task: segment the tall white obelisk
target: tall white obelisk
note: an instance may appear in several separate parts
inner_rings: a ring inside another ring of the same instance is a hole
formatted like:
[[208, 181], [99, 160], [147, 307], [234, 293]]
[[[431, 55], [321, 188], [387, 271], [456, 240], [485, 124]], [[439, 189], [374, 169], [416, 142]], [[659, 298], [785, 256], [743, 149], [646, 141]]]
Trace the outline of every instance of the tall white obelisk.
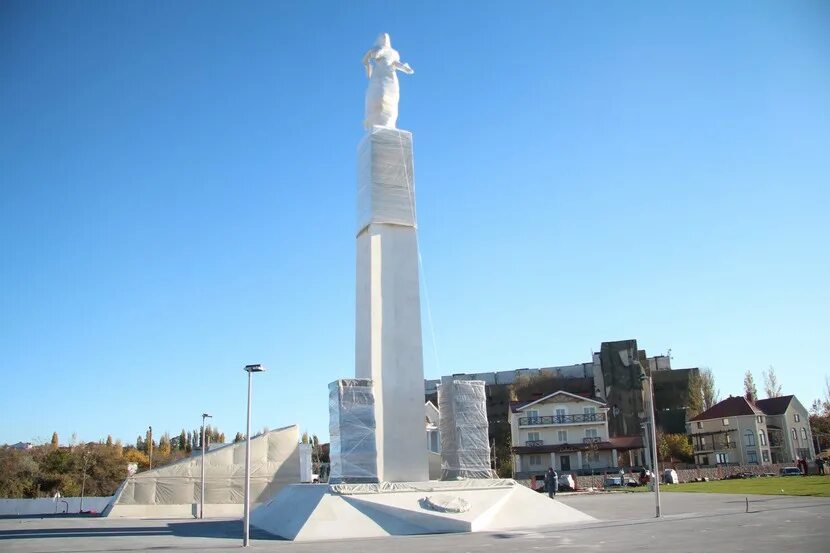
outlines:
[[372, 378], [374, 389], [378, 480], [396, 482], [429, 480], [425, 425], [422, 340], [420, 312], [418, 250], [417, 246], [412, 144], [412, 133], [396, 128], [398, 97], [397, 71], [413, 73], [408, 64], [402, 64], [387, 35], [383, 33], [364, 59], [370, 81], [366, 96], [366, 133], [358, 148], [358, 193], [356, 323], [356, 378]]

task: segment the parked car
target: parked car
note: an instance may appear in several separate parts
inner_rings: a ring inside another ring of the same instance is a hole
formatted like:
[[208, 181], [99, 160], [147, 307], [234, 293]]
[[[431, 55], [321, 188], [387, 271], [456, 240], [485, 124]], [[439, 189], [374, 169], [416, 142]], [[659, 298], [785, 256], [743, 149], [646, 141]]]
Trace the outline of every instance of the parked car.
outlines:
[[677, 472], [673, 469], [664, 469], [663, 474], [663, 482], [667, 484], [679, 484], [679, 478]]
[[785, 467], [780, 469], [780, 476], [801, 476], [801, 472], [799, 468], [795, 467]]

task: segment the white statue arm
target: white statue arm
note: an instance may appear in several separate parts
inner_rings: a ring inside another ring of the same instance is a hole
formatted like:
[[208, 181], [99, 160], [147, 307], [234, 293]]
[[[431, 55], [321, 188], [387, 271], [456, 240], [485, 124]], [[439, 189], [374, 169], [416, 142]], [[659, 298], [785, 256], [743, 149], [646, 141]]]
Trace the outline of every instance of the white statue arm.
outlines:
[[410, 67], [408, 63], [406, 63], [394, 62], [394, 65], [395, 69], [399, 70], [407, 74], [414, 74], [414, 70]]
[[367, 78], [371, 78], [372, 72], [372, 66], [370, 61], [376, 59], [379, 48], [375, 47], [366, 52], [363, 58], [363, 64], [366, 70]]

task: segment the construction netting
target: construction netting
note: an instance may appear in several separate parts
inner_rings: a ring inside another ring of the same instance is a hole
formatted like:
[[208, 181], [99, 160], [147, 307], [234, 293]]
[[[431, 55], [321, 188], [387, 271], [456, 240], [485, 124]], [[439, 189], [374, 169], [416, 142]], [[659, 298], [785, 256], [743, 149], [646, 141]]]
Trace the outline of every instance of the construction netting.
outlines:
[[490, 449], [486, 408], [485, 383], [479, 380], [454, 380], [450, 377], [443, 377], [438, 390], [438, 397], [440, 417], [439, 427], [441, 438], [442, 479], [479, 478], [491, 478], [494, 474], [490, 462]]
[[[201, 477], [202, 455], [196, 454], [191, 457], [163, 467], [138, 473], [128, 478], [118, 489], [111, 504], [115, 509], [120, 505], [144, 505], [149, 506], [198, 504], [201, 500]], [[283, 486], [300, 482], [299, 431], [298, 426], [289, 426], [264, 433], [251, 439], [251, 503], [260, 503], [275, 495]], [[205, 504], [243, 504], [246, 451], [244, 441], [206, 451], [204, 456], [205, 472]], [[153, 516], [150, 508], [146, 516]]]
[[384, 223], [411, 226], [416, 226], [414, 199], [413, 161], [412, 148], [412, 134], [406, 131], [375, 126], [364, 138], [358, 147], [358, 171], [357, 234], [372, 223]]
[[375, 405], [372, 379], [342, 379], [331, 383], [329, 387], [330, 441], [330, 453], [331, 469], [329, 483], [358, 483], [378, 481], [376, 444], [375, 439]]

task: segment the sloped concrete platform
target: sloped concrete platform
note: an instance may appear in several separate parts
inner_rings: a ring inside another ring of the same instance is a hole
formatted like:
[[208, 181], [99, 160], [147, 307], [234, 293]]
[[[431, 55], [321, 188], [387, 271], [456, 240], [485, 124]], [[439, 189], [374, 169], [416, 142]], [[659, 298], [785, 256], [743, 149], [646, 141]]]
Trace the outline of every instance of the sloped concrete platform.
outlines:
[[[254, 510], [251, 516], [251, 524], [271, 534], [295, 541], [309, 541], [423, 534], [496, 531], [566, 524], [596, 522], [594, 518], [509, 480], [453, 482], [430, 482], [384, 485], [365, 485], [353, 487], [301, 484], [288, 486], [267, 503]], [[468, 509], [463, 512], [438, 512], [428, 506], [427, 498], [439, 496], [458, 498]]]

